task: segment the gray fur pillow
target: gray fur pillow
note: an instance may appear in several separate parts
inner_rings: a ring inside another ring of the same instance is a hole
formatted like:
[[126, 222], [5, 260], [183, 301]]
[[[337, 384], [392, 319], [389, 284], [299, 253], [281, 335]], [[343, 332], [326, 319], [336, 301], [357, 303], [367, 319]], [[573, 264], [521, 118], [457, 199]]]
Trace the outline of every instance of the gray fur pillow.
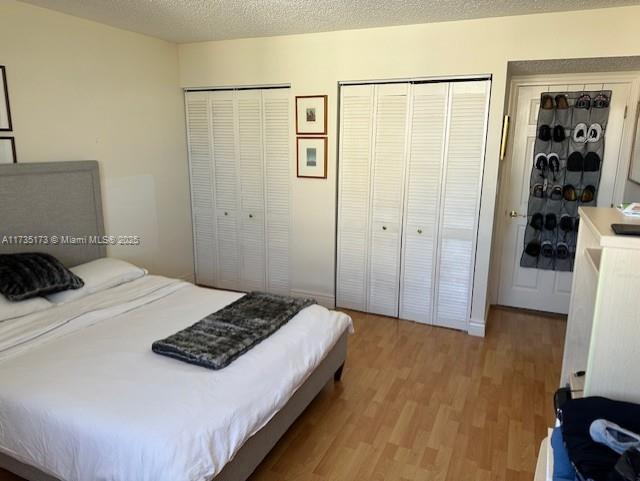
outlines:
[[71, 272], [57, 259], [51, 255], [43, 253], [21, 253], [17, 254], [6, 254], [0, 255], [0, 291], [9, 301], [18, 301], [72, 289], [78, 289], [84, 285], [82, 279]]

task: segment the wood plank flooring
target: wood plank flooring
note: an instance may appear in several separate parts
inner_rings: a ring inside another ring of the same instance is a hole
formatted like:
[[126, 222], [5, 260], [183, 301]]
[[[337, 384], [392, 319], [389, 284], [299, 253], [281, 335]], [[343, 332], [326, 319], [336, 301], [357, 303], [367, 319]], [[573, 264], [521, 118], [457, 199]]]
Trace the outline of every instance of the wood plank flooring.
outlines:
[[[460, 332], [377, 316], [352, 312], [356, 332], [350, 339], [348, 358], [341, 383], [327, 385], [251, 477], [251, 481], [532, 481], [539, 446], [553, 420], [552, 396], [559, 382], [565, 326], [564, 318], [493, 307], [485, 339], [475, 338]], [[0, 471], [0, 481], [19, 481], [17, 477]]]
[[421, 480], [438, 481], [532, 481], [539, 446], [553, 420], [552, 396], [559, 383], [566, 322], [561, 318], [494, 307], [491, 312], [486, 338], [482, 340], [459, 332], [371, 315], [352, 313], [357, 333], [350, 338], [349, 353], [341, 384], [327, 386], [269, 455], [252, 477], [250, 481], [414, 481]]

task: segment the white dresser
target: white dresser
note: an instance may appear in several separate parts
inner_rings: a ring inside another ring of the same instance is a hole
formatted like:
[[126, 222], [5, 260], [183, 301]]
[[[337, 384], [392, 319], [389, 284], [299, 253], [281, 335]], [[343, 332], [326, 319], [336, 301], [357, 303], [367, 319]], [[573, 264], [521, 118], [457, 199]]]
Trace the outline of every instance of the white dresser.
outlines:
[[640, 224], [640, 220], [624, 216], [617, 209], [588, 207], [580, 209], [580, 223], [562, 370], [561, 385], [565, 386], [576, 371], [586, 371], [584, 378], [584, 396], [602, 396], [640, 403], [640, 237], [615, 235], [610, 226], [614, 223]]
[[[602, 396], [625, 401], [640, 402], [640, 237], [615, 235], [610, 224], [640, 224], [640, 219], [629, 218], [612, 208], [580, 207], [580, 222], [561, 378], [561, 386], [570, 385], [573, 397], [592, 396]], [[543, 440], [539, 454], [534, 481], [546, 481], [551, 479], [553, 455], [549, 440], [550, 436]], [[575, 377], [577, 371], [585, 371], [584, 376]]]

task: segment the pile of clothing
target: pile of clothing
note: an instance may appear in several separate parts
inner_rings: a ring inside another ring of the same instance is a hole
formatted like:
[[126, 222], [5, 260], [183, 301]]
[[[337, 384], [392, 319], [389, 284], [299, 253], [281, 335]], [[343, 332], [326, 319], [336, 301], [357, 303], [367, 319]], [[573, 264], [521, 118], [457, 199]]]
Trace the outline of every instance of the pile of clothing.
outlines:
[[551, 437], [554, 461], [553, 472], [553, 481], [640, 481], [640, 405], [626, 402], [615, 401], [600, 397], [588, 397], [580, 399], [568, 400], [561, 405], [558, 410], [559, 427], [555, 428]]

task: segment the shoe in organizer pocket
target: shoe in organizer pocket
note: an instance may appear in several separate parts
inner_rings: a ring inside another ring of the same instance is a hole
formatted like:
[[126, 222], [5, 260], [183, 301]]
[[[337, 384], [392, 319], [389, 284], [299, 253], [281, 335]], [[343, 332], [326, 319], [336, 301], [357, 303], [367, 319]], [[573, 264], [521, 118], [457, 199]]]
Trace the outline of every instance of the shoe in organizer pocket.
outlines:
[[547, 167], [554, 181], [556, 181], [560, 170], [560, 158], [558, 154], [552, 151], [547, 157]]
[[545, 230], [555, 230], [557, 226], [557, 218], [555, 213], [548, 213], [545, 215], [544, 226]]
[[553, 141], [558, 143], [563, 142], [566, 138], [565, 130], [563, 126], [561, 125], [558, 125], [554, 126], [552, 135]]
[[572, 138], [574, 142], [579, 143], [583, 143], [587, 141], [588, 128], [587, 124], [583, 122], [579, 122], [574, 128], [572, 132]]
[[554, 107], [554, 101], [552, 96], [547, 94], [544, 94], [541, 99], [540, 108], [544, 110], [552, 110]]
[[594, 97], [592, 101], [591, 106], [593, 109], [599, 109], [608, 108], [609, 106], [610, 100], [608, 96], [603, 93], [600, 93]]
[[572, 202], [576, 201], [578, 197], [576, 189], [573, 184], [566, 184], [563, 188], [563, 196], [564, 200], [568, 202]]
[[534, 160], [534, 163], [535, 167], [540, 173], [542, 177], [545, 177], [545, 174], [548, 167], [548, 158], [546, 154], [544, 153], [539, 153], [535, 156]]
[[567, 259], [570, 255], [569, 246], [566, 242], [562, 241], [556, 245], [555, 253], [557, 258], [562, 260]]
[[556, 251], [554, 247], [553, 246], [553, 242], [549, 241], [551, 240], [545, 240], [547, 241], [542, 241], [542, 244], [540, 244], [540, 256], [548, 258], [555, 257], [556, 253]]
[[565, 110], [569, 108], [568, 99], [566, 95], [562, 94], [559, 94], [555, 96], [556, 109], [561, 110]]
[[591, 185], [587, 185], [581, 190], [580, 194], [579, 199], [582, 205], [583, 204], [591, 203], [595, 200], [596, 190], [595, 186]]
[[545, 196], [544, 184], [542, 183], [537, 183], [533, 186], [531, 194], [534, 198], [544, 198]]
[[554, 269], [555, 254], [555, 250], [553, 242], [549, 240], [546, 240], [541, 243], [540, 254], [538, 258], [538, 268], [543, 269]]
[[588, 128], [587, 133], [586, 142], [592, 143], [597, 142], [602, 138], [603, 131], [602, 126], [598, 123], [592, 123]]
[[537, 240], [533, 240], [526, 245], [525, 249], [525, 253], [533, 257], [537, 257], [540, 255], [541, 247], [540, 242]]
[[599, 156], [596, 152], [587, 152], [584, 158], [583, 163], [583, 171], [588, 172], [596, 172], [600, 170], [600, 166], [601, 160]]
[[567, 214], [562, 214], [559, 221], [559, 229], [566, 233], [572, 232], [574, 231], [575, 223], [575, 218]]
[[563, 199], [563, 188], [561, 185], [557, 184], [552, 186], [549, 190], [549, 194], [548, 195], [549, 199], [553, 200], [554, 201], [559, 201]]
[[538, 133], [538, 138], [543, 141], [550, 141], [552, 138], [552, 131], [550, 126], [546, 124], [544, 124], [539, 126]]
[[574, 104], [574, 109], [578, 109], [589, 110], [591, 106], [591, 96], [587, 94], [581, 94], [576, 100]]
[[534, 229], [538, 231], [542, 229], [544, 224], [544, 218], [542, 213], [538, 212], [531, 216], [530, 226]]
[[570, 172], [582, 172], [584, 169], [584, 158], [581, 153], [576, 151], [577, 152], [572, 152], [569, 156], [567, 160], [567, 164], [566, 169]]

